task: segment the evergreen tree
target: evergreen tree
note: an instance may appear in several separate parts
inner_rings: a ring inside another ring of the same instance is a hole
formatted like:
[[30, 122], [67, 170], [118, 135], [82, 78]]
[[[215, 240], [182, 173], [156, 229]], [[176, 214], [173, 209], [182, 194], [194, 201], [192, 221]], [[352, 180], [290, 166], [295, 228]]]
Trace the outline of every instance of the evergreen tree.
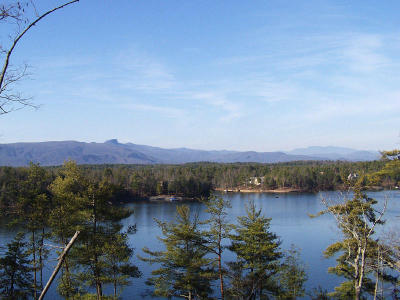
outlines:
[[[121, 226], [118, 224], [122, 219], [128, 217], [132, 212], [120, 206], [113, 206], [110, 200], [110, 187], [105, 181], [99, 184], [93, 183], [88, 184], [87, 189], [84, 193], [87, 205], [85, 210], [86, 218], [81, 230], [80, 243], [71, 250], [71, 258], [74, 263], [74, 269], [76, 273], [81, 292], [86, 290], [87, 287], [94, 287], [99, 300], [103, 295], [103, 285], [109, 281], [109, 266], [106, 257], [108, 253], [104, 249], [111, 250], [110, 247], [119, 247], [122, 255], [121, 261], [129, 259], [132, 253], [126, 245], [126, 238], [119, 239], [119, 243], [115, 243], [120, 235]], [[111, 263], [118, 263], [118, 260]], [[119, 251], [117, 248], [113, 251]]]
[[221, 299], [225, 299], [224, 292], [224, 270], [222, 264], [222, 256], [224, 248], [223, 244], [223, 240], [229, 237], [229, 234], [233, 226], [229, 224], [227, 218], [227, 208], [231, 207], [229, 200], [224, 199], [221, 197], [211, 196], [205, 203], [207, 207], [206, 212], [210, 215], [209, 219], [205, 223], [209, 228], [204, 234], [207, 239], [207, 246], [210, 252], [216, 255], [216, 259], [219, 278], [220, 283], [220, 287]]
[[[44, 240], [47, 235], [44, 230], [48, 224], [48, 216], [51, 206], [49, 195], [47, 188], [49, 181], [45, 169], [41, 168], [39, 165], [31, 163], [28, 172], [27, 179], [23, 182], [19, 198], [21, 208], [19, 218], [30, 233], [30, 249], [29, 251], [32, 257], [33, 283], [33, 298], [37, 300], [37, 295], [43, 284], [43, 276], [42, 272], [43, 268], [43, 262], [47, 254], [47, 251], [44, 247]], [[40, 273], [40, 277], [38, 281], [37, 274], [38, 270]]]
[[343, 239], [334, 243], [327, 248], [324, 253], [326, 257], [337, 257], [337, 266], [329, 268], [329, 272], [348, 279], [339, 286], [335, 288], [335, 292], [331, 293], [330, 296], [335, 297], [349, 299], [353, 298], [357, 300], [361, 299], [364, 293], [373, 293], [375, 286], [371, 278], [368, 274], [374, 271], [371, 265], [375, 263], [378, 246], [377, 241], [372, 238], [374, 234], [376, 225], [383, 224], [382, 218], [385, 208], [381, 212], [377, 212], [374, 206], [377, 201], [362, 193], [359, 187], [355, 187], [354, 197], [342, 203], [329, 206], [326, 202], [327, 210], [320, 212], [320, 214], [330, 213], [335, 217], [337, 224], [343, 235]]
[[140, 258], [143, 260], [152, 263], [157, 263], [161, 266], [152, 272], [152, 276], [147, 283], [154, 286], [154, 293], [156, 296], [185, 298], [189, 300], [196, 299], [208, 299], [211, 292], [210, 282], [214, 277], [213, 271], [210, 267], [211, 259], [206, 257], [208, 253], [202, 233], [199, 228], [199, 224], [197, 216], [191, 219], [190, 214], [190, 210], [187, 205], [177, 206], [177, 214], [175, 222], [166, 223], [156, 220], [164, 235], [160, 239], [163, 243], [165, 247], [165, 251], [152, 251], [147, 248], [142, 249], [145, 253], [150, 255], [150, 258]]
[[28, 297], [32, 292], [32, 280], [30, 263], [29, 258], [29, 253], [27, 249], [27, 243], [25, 242], [23, 233], [18, 233], [14, 239], [14, 240], [7, 244], [7, 249], [3, 257], [0, 258], [0, 287], [1, 295], [3, 295], [4, 299], [28, 299]]
[[[55, 207], [52, 211], [51, 225], [56, 240], [65, 245], [69, 236], [76, 230], [80, 229], [80, 235], [75, 246], [71, 249], [68, 258], [64, 260], [63, 270], [58, 288], [60, 293], [67, 298], [88, 294], [88, 288], [95, 287], [97, 299], [101, 299], [103, 295], [103, 285], [110, 282], [114, 283], [116, 296], [116, 288], [127, 284], [127, 279], [139, 275], [137, 267], [127, 262], [132, 254], [126, 243], [126, 237], [122, 238], [120, 231], [122, 227], [119, 223], [124, 218], [128, 217], [132, 212], [120, 206], [113, 205], [111, 201], [112, 186], [106, 180], [98, 182], [85, 176], [81, 168], [77, 167], [74, 162], [67, 162], [61, 171], [59, 176], [55, 179], [50, 188], [54, 195]], [[110, 251], [115, 253], [120, 251], [119, 255], [110, 260]], [[116, 265], [120, 269], [115, 273]], [[112, 267], [114, 268], [110, 274]]]
[[395, 185], [400, 185], [400, 150], [394, 150], [390, 151], [386, 151], [382, 152], [382, 160], [385, 164], [382, 169], [369, 175], [368, 179], [369, 179], [370, 183], [374, 185], [381, 185], [382, 183], [386, 186], [392, 187]]
[[[66, 246], [76, 230], [82, 230], [88, 217], [87, 209], [89, 202], [86, 191], [88, 183], [82, 172], [78, 167], [75, 162], [70, 161], [65, 163], [57, 176], [49, 188], [53, 196], [53, 208], [50, 214], [49, 223], [51, 230], [53, 239], [62, 247]], [[59, 281], [58, 289], [60, 294], [68, 299], [79, 292], [79, 285], [72, 271], [71, 251], [69, 256], [65, 258], [62, 268], [62, 272]]]
[[130, 278], [137, 278], [141, 276], [141, 272], [139, 271], [138, 267], [129, 262], [133, 254], [133, 248], [129, 247], [127, 240], [128, 233], [116, 233], [104, 244], [103, 251], [105, 255], [104, 259], [106, 267], [107, 281], [113, 284], [113, 296], [116, 300], [121, 292], [122, 287], [131, 284]]
[[305, 291], [304, 284], [307, 280], [307, 276], [305, 268], [300, 259], [300, 254], [299, 250], [292, 245], [290, 249], [286, 253], [280, 272], [279, 277], [280, 282], [281, 292], [279, 296], [280, 299], [297, 299], [297, 297], [302, 297], [305, 295]]
[[280, 269], [280, 259], [282, 255], [280, 248], [281, 243], [276, 234], [269, 231], [270, 223], [271, 219], [261, 215], [261, 209], [257, 209], [254, 202], [250, 201], [246, 208], [247, 215], [238, 217], [238, 225], [234, 225], [235, 234], [230, 235], [232, 242], [229, 249], [235, 253], [237, 258], [236, 262], [229, 264], [233, 275], [229, 292], [231, 297], [237, 299], [266, 299], [270, 295], [274, 295], [278, 294], [279, 290], [276, 276]]

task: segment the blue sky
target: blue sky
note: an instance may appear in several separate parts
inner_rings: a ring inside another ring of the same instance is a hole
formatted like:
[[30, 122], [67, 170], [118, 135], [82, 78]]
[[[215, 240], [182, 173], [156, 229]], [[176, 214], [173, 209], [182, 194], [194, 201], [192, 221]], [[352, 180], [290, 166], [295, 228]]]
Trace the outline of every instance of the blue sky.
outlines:
[[[221, 149], [267, 151], [284, 150], [315, 145], [325, 146], [330, 145], [376, 150], [400, 148], [400, 34], [400, 1], [205, 1], [173, 1], [83, 0], [46, 18], [24, 38], [15, 52], [13, 64], [28, 63], [31, 67], [32, 77], [17, 87], [41, 106], [38, 110], [26, 109], [0, 116], [0, 143], [28, 141], [71, 140], [100, 142], [113, 138], [126, 142], [164, 147], [186, 147], [200, 149]], [[38, 9], [43, 10], [60, 1], [39, 0]], [[0, 31], [2, 41], [7, 36], [3, 27]]]

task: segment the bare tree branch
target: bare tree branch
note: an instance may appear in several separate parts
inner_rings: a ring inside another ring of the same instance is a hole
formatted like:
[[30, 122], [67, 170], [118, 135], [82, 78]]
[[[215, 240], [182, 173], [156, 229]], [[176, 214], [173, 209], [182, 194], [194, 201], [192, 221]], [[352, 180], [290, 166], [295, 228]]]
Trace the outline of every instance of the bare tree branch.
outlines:
[[[19, 81], [24, 77], [27, 76], [26, 67], [20, 73], [15, 70], [10, 70], [10, 60], [14, 50], [21, 39], [31, 28], [48, 15], [56, 11], [74, 3], [79, 2], [79, 0], [70, 1], [52, 9], [40, 15], [38, 13], [32, 0], [30, 2], [34, 10], [36, 17], [32, 22], [29, 22], [27, 18], [24, 18], [24, 4], [20, 2], [9, 6], [3, 5], [0, 6], [0, 21], [5, 21], [9, 19], [15, 20], [17, 25], [19, 28], [18, 32], [12, 40], [11, 47], [7, 50], [1, 49], [5, 56], [3, 66], [0, 75], [0, 98], [5, 101], [0, 102], [0, 115], [5, 114], [25, 106], [37, 107], [30, 102], [30, 98], [24, 98], [18, 93], [12, 93], [12, 85]], [[28, 25], [21, 30], [21, 23], [27, 23]], [[17, 104], [17, 108], [13, 105]]]

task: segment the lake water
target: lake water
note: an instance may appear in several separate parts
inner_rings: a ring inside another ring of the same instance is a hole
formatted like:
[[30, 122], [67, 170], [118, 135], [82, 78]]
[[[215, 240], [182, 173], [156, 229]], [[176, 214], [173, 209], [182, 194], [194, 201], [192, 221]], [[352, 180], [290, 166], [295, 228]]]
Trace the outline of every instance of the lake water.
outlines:
[[[336, 240], [340, 235], [331, 216], [326, 215], [311, 219], [307, 214], [315, 214], [324, 209], [320, 198], [336, 199], [343, 196], [337, 192], [325, 192], [314, 194], [268, 194], [264, 193], [256, 194], [245, 194], [239, 193], [219, 194], [231, 201], [232, 207], [229, 211], [230, 222], [235, 223], [237, 217], [246, 214], [245, 205], [248, 200], [252, 199], [266, 217], [272, 218], [271, 225], [271, 231], [275, 232], [282, 240], [282, 248], [287, 249], [293, 244], [300, 249], [303, 262], [307, 265], [308, 280], [306, 284], [307, 289], [310, 290], [315, 287], [321, 286], [330, 291], [340, 283], [341, 279], [333, 275], [327, 273], [328, 267], [335, 264], [333, 259], [328, 260], [323, 257], [323, 250], [330, 244]], [[137, 233], [130, 236], [130, 243], [136, 250], [136, 254], [143, 255], [142, 248], [147, 247], [153, 250], [160, 250], [164, 248], [157, 238], [161, 233], [154, 220], [156, 218], [162, 221], [174, 221], [177, 202], [168, 203], [160, 202], [137, 202], [127, 205], [134, 209], [134, 214], [123, 222], [125, 226], [137, 224]], [[154, 267], [140, 261], [136, 256], [132, 259], [139, 267], [143, 274], [142, 278], [133, 280], [131, 285], [123, 290], [123, 299], [141, 299], [146, 296], [151, 288], [145, 285], [145, 281]], [[387, 221], [385, 229], [397, 227], [400, 214], [400, 191], [387, 191], [385, 192], [371, 192], [367, 194], [383, 203], [385, 197], [389, 199], [388, 209], [385, 215]], [[206, 219], [205, 207], [202, 203], [194, 202], [188, 202], [192, 212], [198, 213], [201, 219]], [[3, 245], [13, 237], [14, 233], [3, 227], [0, 230], [0, 241]], [[53, 286], [47, 299], [58, 299], [56, 290]], [[227, 261], [233, 257], [229, 252], [223, 257]], [[51, 271], [49, 266], [46, 272], [46, 280]]]

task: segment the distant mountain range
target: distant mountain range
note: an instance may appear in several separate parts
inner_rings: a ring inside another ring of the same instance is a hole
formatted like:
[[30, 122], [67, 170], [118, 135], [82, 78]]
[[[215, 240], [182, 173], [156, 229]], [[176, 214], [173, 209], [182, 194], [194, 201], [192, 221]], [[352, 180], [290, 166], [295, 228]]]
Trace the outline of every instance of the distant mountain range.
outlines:
[[316, 146], [311, 146], [311, 147], [295, 149], [285, 153], [293, 155], [303, 155], [317, 157], [321, 159], [339, 160], [358, 161], [368, 161], [375, 160], [380, 158], [380, 153], [376, 151], [369, 151], [357, 150], [349, 148], [329, 146], [324, 147]]
[[0, 144], [0, 166], [26, 166], [31, 161], [45, 166], [60, 165], [66, 160], [74, 160], [79, 164], [179, 164], [191, 162], [219, 162], [223, 163], [244, 162], [272, 163], [305, 160], [342, 160], [357, 161], [374, 160], [379, 158], [379, 153], [370, 151], [360, 151], [352, 149], [336, 147], [313, 147], [298, 149], [288, 152], [279, 152], [229, 151], [225, 150], [215, 151], [196, 150], [184, 148], [166, 149], [130, 143], [123, 144], [114, 139], [101, 143], [91, 143], [72, 141], [59, 141], [27, 143]]

